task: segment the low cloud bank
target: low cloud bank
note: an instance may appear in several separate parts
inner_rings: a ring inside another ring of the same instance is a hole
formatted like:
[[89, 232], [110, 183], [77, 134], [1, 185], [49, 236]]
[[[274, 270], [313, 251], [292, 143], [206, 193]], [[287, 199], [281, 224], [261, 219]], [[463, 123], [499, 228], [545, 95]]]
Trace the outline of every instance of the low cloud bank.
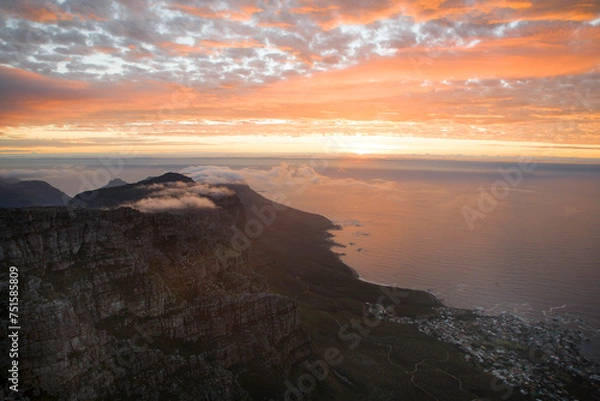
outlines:
[[180, 173], [188, 176], [198, 182], [211, 185], [228, 184], [246, 184], [243, 174], [242, 173], [227, 167], [209, 166], [190, 166], [181, 170]]
[[234, 191], [226, 187], [209, 185], [205, 183], [198, 183], [190, 184], [182, 182], [170, 182], [172, 183], [157, 184], [153, 184], [147, 187], [153, 192], [152, 195], [156, 197], [175, 197], [177, 198], [189, 195], [192, 196], [207, 196], [214, 199], [220, 199], [224, 197], [234, 195]]
[[127, 206], [129, 206], [143, 212], [156, 212], [168, 210], [181, 210], [193, 208], [214, 208], [217, 206], [210, 199], [191, 196], [185, 196], [180, 198], [168, 197], [146, 198], [134, 203]]
[[151, 192], [148, 197], [133, 203], [128, 203], [123, 205], [148, 213], [171, 210], [200, 209], [209, 209], [216, 208], [214, 201], [224, 197], [233, 195], [234, 191], [225, 187], [216, 187], [201, 183], [197, 183], [191, 184], [179, 182], [159, 184], [153, 184], [146, 187]]
[[299, 166], [291, 165], [282, 161], [278, 166], [263, 169], [248, 167], [235, 170], [228, 167], [214, 166], [190, 166], [180, 171], [180, 173], [184, 174], [199, 182], [213, 185], [224, 184], [246, 184], [255, 189], [262, 191], [270, 191], [275, 190], [284, 192], [291, 188], [305, 187], [308, 185], [316, 185], [320, 184], [322, 180], [328, 180], [328, 177], [321, 175], [312, 167], [304, 164]]
[[333, 178], [324, 174], [335, 167], [314, 167], [308, 164], [293, 165], [282, 161], [278, 166], [260, 168], [254, 167], [247, 167], [234, 170], [228, 167], [216, 166], [191, 166], [184, 168], [180, 172], [201, 183], [216, 185], [221, 184], [246, 184], [257, 191], [269, 193], [276, 192], [300, 194], [311, 188], [319, 187], [340, 190], [344, 190], [349, 188], [371, 190], [384, 190], [388, 192], [399, 191], [400, 187], [395, 182], [377, 179], [363, 180], [352, 178]]

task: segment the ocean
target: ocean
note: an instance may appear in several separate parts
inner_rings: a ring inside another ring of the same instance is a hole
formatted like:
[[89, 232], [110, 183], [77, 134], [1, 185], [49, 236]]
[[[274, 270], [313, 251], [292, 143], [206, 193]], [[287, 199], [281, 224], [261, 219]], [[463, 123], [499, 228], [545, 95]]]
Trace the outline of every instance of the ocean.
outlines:
[[[517, 173], [518, 163], [478, 164], [460, 163], [453, 168], [442, 165], [427, 169], [411, 167], [401, 162], [378, 162], [379, 166], [361, 163], [334, 171], [329, 174], [337, 184], [327, 188], [312, 186], [294, 199], [293, 207], [325, 215], [341, 226], [341, 230], [332, 231], [337, 242], [344, 246], [335, 248], [345, 262], [356, 270], [364, 280], [432, 291], [450, 305], [498, 312], [505, 311], [532, 318], [550, 315], [563, 320], [582, 319], [597, 327], [600, 319], [600, 169], [596, 167], [565, 165], [535, 165], [528, 171]], [[501, 171], [513, 171], [513, 185], [502, 177]]]
[[497, 163], [410, 161], [344, 162], [323, 172], [328, 177], [323, 184], [310, 186], [293, 197], [293, 207], [326, 215], [342, 228], [332, 231], [343, 261], [358, 272], [364, 280], [403, 287], [433, 291], [447, 306], [482, 310], [488, 314], [511, 313], [531, 321], [551, 321], [580, 329], [593, 339], [587, 350], [594, 359], [598, 359], [600, 324], [600, 168], [596, 166], [567, 164], [528, 163], [516, 161]]

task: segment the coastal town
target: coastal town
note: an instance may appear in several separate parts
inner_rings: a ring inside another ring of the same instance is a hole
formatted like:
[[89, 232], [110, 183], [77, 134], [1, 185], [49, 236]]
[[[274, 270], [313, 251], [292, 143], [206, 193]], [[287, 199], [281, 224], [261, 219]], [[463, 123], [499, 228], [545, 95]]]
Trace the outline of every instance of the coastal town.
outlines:
[[579, 351], [579, 345], [587, 339], [581, 330], [567, 328], [555, 322], [543, 322], [531, 323], [511, 314], [504, 313], [494, 316], [489, 316], [479, 312], [445, 307], [437, 308], [434, 316], [414, 318], [395, 316], [393, 307], [367, 303], [367, 313], [372, 316], [398, 323], [414, 325], [422, 332], [446, 343], [453, 344], [464, 353], [464, 359], [469, 363], [476, 365], [529, 398], [536, 400], [550, 400], [569, 401], [583, 399], [570, 393], [573, 383], [584, 384], [596, 395], [588, 394], [588, 399], [600, 399], [600, 366], [582, 356]]

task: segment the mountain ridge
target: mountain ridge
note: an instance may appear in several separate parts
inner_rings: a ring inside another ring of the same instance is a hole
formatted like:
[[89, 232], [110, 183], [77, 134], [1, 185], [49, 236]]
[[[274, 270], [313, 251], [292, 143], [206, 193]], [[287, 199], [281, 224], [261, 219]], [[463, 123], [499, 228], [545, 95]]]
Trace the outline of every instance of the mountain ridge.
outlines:
[[[103, 187], [92, 190], [87, 190], [76, 195], [68, 202], [67, 206], [73, 208], [96, 209], [113, 209], [121, 206], [125, 206], [150, 197], [153, 191], [153, 187], [163, 185], [179, 183], [191, 185], [196, 184], [194, 180], [182, 174], [170, 172], [164, 174], [156, 177], [149, 177], [134, 183], [116, 186]], [[223, 199], [221, 203], [227, 203]]]
[[0, 207], [8, 208], [21, 207], [48, 206], [62, 206], [71, 199], [68, 195], [44, 181], [38, 180], [31, 180], [27, 181], [0, 179], [0, 192], [3, 196], [0, 196]]
[[113, 178], [115, 179], [111, 179], [107, 184], [100, 188], [108, 188], [121, 186], [128, 185], [128, 183], [119, 178]]

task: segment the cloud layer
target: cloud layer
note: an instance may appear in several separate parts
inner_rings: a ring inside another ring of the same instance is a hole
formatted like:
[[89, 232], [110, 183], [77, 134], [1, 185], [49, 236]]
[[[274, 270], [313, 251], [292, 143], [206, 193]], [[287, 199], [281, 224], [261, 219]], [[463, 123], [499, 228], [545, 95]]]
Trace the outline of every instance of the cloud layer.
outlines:
[[229, 168], [214, 166], [190, 166], [180, 171], [181, 174], [185, 174], [195, 180], [204, 184], [216, 185], [223, 184], [244, 184], [246, 182], [242, 173]]
[[595, 0], [526, 0], [424, 0], [402, 1], [380, 0], [206, 0], [134, 0], [130, 1], [52, 0], [8, 0], [0, 3], [0, 130], [0, 150], [49, 149], [56, 138], [55, 146], [73, 151], [105, 148], [114, 143], [161, 144], [173, 137], [241, 134], [356, 133], [352, 121], [388, 124], [377, 133], [404, 134], [402, 123], [425, 124], [435, 136], [441, 126], [451, 127], [451, 137], [470, 138], [473, 126], [486, 128], [476, 136], [485, 139], [600, 144], [600, 58], [600, 7]]
[[234, 195], [233, 191], [225, 187], [215, 187], [202, 183], [189, 184], [178, 182], [172, 183], [150, 185], [147, 189], [152, 192], [148, 197], [133, 203], [128, 203], [123, 205], [148, 213], [173, 210], [198, 209], [209, 209], [217, 207], [213, 200], [220, 199], [224, 197]]
[[179, 210], [199, 208], [215, 208], [215, 204], [210, 200], [206, 198], [202, 198], [191, 196], [184, 196], [179, 198], [171, 197], [158, 197], [146, 198], [132, 204], [126, 205], [141, 211], [149, 213], [172, 210]]

